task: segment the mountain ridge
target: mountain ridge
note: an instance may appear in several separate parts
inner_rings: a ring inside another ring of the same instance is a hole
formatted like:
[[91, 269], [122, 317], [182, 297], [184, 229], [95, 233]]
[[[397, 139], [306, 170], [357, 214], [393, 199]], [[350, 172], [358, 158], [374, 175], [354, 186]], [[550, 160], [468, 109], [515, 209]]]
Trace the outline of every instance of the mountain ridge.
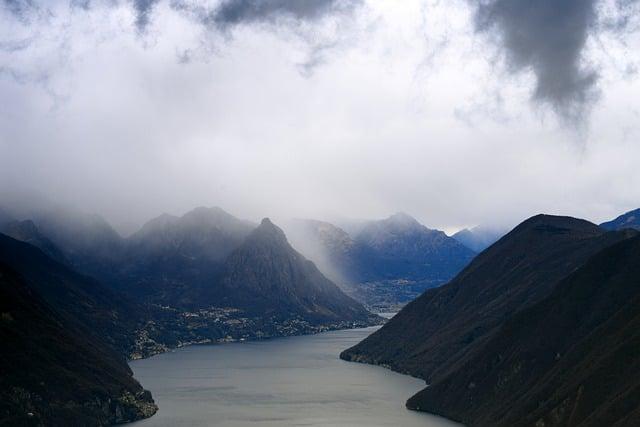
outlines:
[[349, 233], [330, 223], [314, 220], [298, 220], [295, 236], [299, 235], [294, 242], [304, 254], [315, 261], [352, 296], [368, 305], [384, 311], [406, 303], [416, 297], [427, 288], [438, 286], [452, 277], [472, 259], [475, 253], [441, 231], [429, 229], [407, 214], [397, 213], [385, 219], [360, 223], [358, 229]]
[[635, 373], [640, 366], [640, 358], [634, 349], [640, 348], [640, 264], [640, 236], [636, 235], [605, 248], [589, 258], [586, 263], [563, 279], [547, 298], [510, 318], [473, 356], [451, 373], [409, 399], [407, 407], [436, 413], [461, 421], [470, 426], [523, 427], [535, 425], [581, 427], [636, 425], [640, 422], [640, 408], [637, 404], [640, 393], [640, 380]]
[[342, 359], [383, 365], [433, 382], [446, 373], [467, 356], [475, 346], [480, 346], [506, 318], [546, 297], [558, 281], [584, 263], [587, 258], [603, 248], [630, 236], [627, 232], [606, 232], [588, 221], [567, 217], [537, 215], [526, 220], [477, 257], [448, 284], [426, 292], [410, 303], [384, 326], [357, 345], [341, 353]]
[[0, 369], [0, 423], [11, 425], [100, 425], [127, 422], [151, 416], [157, 409], [150, 394], [134, 378], [121, 352], [130, 344], [128, 340], [130, 324], [115, 325], [119, 321], [110, 310], [115, 308], [114, 301], [101, 299], [101, 293], [112, 296], [108, 291], [93, 289], [97, 284], [89, 282], [48, 257], [36, 247], [0, 234], [0, 336], [3, 342]]

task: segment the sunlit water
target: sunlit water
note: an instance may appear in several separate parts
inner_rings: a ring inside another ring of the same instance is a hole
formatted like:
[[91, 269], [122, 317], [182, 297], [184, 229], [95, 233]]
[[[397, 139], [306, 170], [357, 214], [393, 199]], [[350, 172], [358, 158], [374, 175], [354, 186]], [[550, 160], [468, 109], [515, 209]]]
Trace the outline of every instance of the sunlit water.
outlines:
[[442, 418], [407, 410], [404, 406], [405, 400], [425, 386], [423, 381], [395, 373], [379, 367], [342, 361], [337, 357], [341, 351], [355, 344], [372, 332], [375, 328], [329, 332], [311, 336], [291, 337], [265, 341], [189, 347], [131, 363], [135, 376], [153, 395], [160, 409], [152, 418], [135, 423], [136, 427], [161, 426], [191, 427], [210, 426], [238, 427], [243, 426], [277, 427], [296, 426], [399, 426], [444, 427], [457, 425]]

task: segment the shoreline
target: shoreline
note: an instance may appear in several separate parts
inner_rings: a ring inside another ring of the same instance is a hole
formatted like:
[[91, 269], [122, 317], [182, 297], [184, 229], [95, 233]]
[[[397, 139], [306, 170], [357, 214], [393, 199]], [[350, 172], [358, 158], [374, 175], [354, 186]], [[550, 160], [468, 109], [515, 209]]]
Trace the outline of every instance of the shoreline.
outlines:
[[[174, 401], [166, 394], [167, 390], [158, 384], [163, 384], [162, 373], [159, 378], [157, 373], [166, 371], [155, 371], [160, 367], [168, 367], [173, 370], [167, 371], [169, 377], [179, 376], [183, 366], [189, 368], [189, 360], [202, 360], [202, 354], [210, 355], [205, 358], [218, 361], [218, 363], [205, 362], [202, 366], [208, 363], [212, 363], [213, 369], [224, 369], [229, 360], [234, 361], [234, 357], [229, 355], [239, 352], [249, 355], [253, 359], [260, 358], [261, 348], [269, 353], [283, 351], [289, 354], [289, 349], [296, 348], [326, 348], [324, 343], [335, 343], [329, 350], [326, 356], [333, 360], [331, 372], [335, 372], [336, 366], [342, 365], [344, 369], [356, 375], [363, 375], [358, 373], [360, 368], [351, 368], [338, 357], [341, 351], [353, 342], [357, 342], [375, 331], [380, 325], [371, 325], [362, 327], [328, 330], [312, 334], [306, 334], [291, 336], [272, 337], [268, 339], [236, 342], [230, 344], [252, 344], [256, 347], [231, 346], [226, 350], [215, 350], [216, 344], [204, 344], [202, 349], [194, 349], [181, 356], [176, 354], [180, 349], [173, 350], [174, 355], [168, 355], [154, 362], [136, 361], [131, 361], [131, 367], [144, 378], [145, 382], [149, 381], [154, 390], [162, 393], [162, 401], [157, 402], [160, 408], [159, 413], [164, 415], [156, 422], [162, 426], [166, 425], [166, 417], [172, 414], [163, 411], [176, 409]], [[400, 414], [400, 419], [404, 419], [402, 413], [406, 411], [407, 413], [414, 412], [418, 415], [419, 411], [412, 411], [405, 406], [406, 397], [424, 387], [423, 380], [410, 375], [386, 369], [378, 365], [368, 365], [372, 367], [363, 372], [370, 372], [367, 376], [371, 375], [375, 376], [388, 375], [407, 378], [408, 382], [416, 384], [407, 390], [399, 390], [384, 382], [379, 382], [370, 390], [379, 390], [378, 393], [387, 394], [393, 397], [394, 406]], [[457, 426], [461, 424], [440, 415], [423, 412], [424, 415], [441, 419], [443, 424], [437, 422], [433, 425]], [[369, 391], [355, 389], [355, 394], [348, 391], [349, 399], [341, 400], [345, 405], [352, 398], [357, 398], [369, 396]], [[299, 360], [296, 355], [294, 362], [290, 357], [285, 358], [284, 369], [293, 368], [300, 368], [297, 361]], [[343, 390], [350, 390], [344, 389], [339, 380], [336, 384], [336, 396], [340, 396]], [[182, 414], [188, 422], [190, 416], [187, 412], [189, 405]], [[369, 423], [356, 423], [355, 425], [372, 425]], [[195, 400], [202, 399], [198, 395], [194, 394]], [[217, 397], [210, 397], [214, 403]], [[426, 425], [432, 425], [427, 422], [430, 418], [426, 418]], [[348, 342], [341, 341], [348, 337]], [[155, 366], [154, 371], [148, 370]], [[363, 414], [368, 413], [368, 410], [364, 410]], [[409, 416], [409, 420], [416, 419]], [[157, 425], [152, 421], [150, 425]], [[326, 337], [318, 337], [322, 334]], [[232, 378], [236, 374], [230, 375]], [[385, 374], [382, 372], [390, 372]]]

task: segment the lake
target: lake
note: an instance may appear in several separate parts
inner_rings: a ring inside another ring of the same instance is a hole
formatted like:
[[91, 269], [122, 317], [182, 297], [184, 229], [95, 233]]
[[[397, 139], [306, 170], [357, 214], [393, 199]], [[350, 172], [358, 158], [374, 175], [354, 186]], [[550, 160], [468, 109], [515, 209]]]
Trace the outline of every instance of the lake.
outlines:
[[335, 331], [314, 335], [230, 344], [192, 346], [130, 363], [136, 377], [153, 395], [160, 409], [152, 418], [134, 423], [138, 427], [166, 426], [179, 427], [219, 426], [232, 427], [248, 426], [271, 427], [302, 426], [393, 426], [450, 427], [459, 425], [438, 417], [405, 409], [404, 401], [426, 385], [423, 381], [379, 367], [342, 361], [337, 357], [341, 351], [357, 343], [374, 331], [376, 327], [360, 329]]

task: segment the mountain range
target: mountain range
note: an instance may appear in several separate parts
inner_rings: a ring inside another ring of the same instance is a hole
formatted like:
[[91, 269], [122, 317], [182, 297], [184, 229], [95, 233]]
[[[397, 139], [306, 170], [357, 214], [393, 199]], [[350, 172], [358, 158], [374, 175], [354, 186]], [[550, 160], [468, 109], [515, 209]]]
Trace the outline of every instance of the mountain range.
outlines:
[[[599, 425], [592, 416], [609, 416], [610, 425], [625, 425], [631, 403], [637, 394], [637, 383], [623, 379], [631, 374], [631, 368], [639, 359], [629, 351], [638, 338], [633, 333], [634, 316], [611, 322], [621, 330], [608, 329], [606, 333], [598, 328], [613, 318], [618, 308], [638, 315], [634, 292], [638, 292], [640, 282], [635, 274], [638, 258], [634, 256], [638, 233], [632, 230], [608, 232], [592, 223], [574, 218], [539, 215], [525, 221], [478, 256], [448, 284], [426, 292], [408, 305], [379, 330], [354, 347], [342, 352], [341, 359], [377, 364], [425, 379], [431, 386], [408, 400], [407, 407], [437, 413], [472, 426], [561, 425], [565, 426]], [[620, 286], [627, 298], [610, 299], [618, 292], [614, 286]], [[590, 378], [594, 383], [588, 391], [579, 378]], [[597, 383], [605, 371], [612, 382]], [[616, 341], [615, 337], [620, 337], [620, 346], [607, 347]], [[617, 407], [616, 415], [611, 415], [610, 407]], [[594, 341], [593, 336], [599, 336], [603, 342]]]
[[287, 229], [292, 237], [293, 245], [315, 262], [335, 281], [341, 284], [345, 291], [370, 307], [383, 311], [402, 305], [413, 299], [426, 289], [445, 283], [464, 267], [475, 256], [475, 252], [438, 230], [429, 229], [407, 214], [399, 213], [382, 220], [360, 222], [350, 233], [330, 223], [314, 220], [297, 220], [291, 223]]
[[[13, 231], [7, 223], [1, 230], [22, 240], [28, 239], [41, 249], [80, 272], [96, 278], [113, 288], [141, 301], [158, 304], [168, 300], [180, 307], [195, 308], [201, 300], [194, 289], [210, 293], [207, 288], [221, 282], [225, 260], [247, 237], [257, 224], [239, 219], [218, 208], [199, 207], [179, 217], [165, 214], [151, 220], [131, 236], [123, 239], [102, 217], [57, 209], [37, 212], [29, 219], [32, 223], [31, 235], [15, 230], [18, 223], [23, 230], [27, 225], [22, 221], [13, 221]], [[427, 228], [408, 215], [401, 213], [382, 220], [358, 222], [358, 227], [350, 227], [353, 235], [330, 223], [314, 220], [296, 220], [285, 224], [287, 236], [298, 251], [317, 265], [320, 271], [350, 296], [377, 311], [386, 311], [404, 305], [428, 288], [437, 286], [449, 280], [475, 256], [475, 252], [440, 231]], [[46, 245], [59, 249], [60, 253], [52, 254]]]
[[[32, 220], [16, 221], [9, 217], [1, 230], [12, 235], [0, 234], [0, 337], [4, 342], [0, 356], [0, 425], [109, 425], [151, 416], [157, 408], [150, 394], [133, 378], [125, 359], [148, 356], [181, 345], [318, 332], [322, 330], [379, 324], [382, 320], [345, 294], [310, 262], [290, 246], [282, 230], [265, 218], [259, 226], [238, 220], [219, 209], [200, 208], [179, 218], [164, 216], [152, 221], [131, 237], [123, 239], [98, 217], [64, 219], [56, 215], [41, 221], [49, 236]], [[74, 219], [78, 219], [78, 229], [74, 229]]]
[[[218, 208], [198, 208], [182, 216], [161, 215], [124, 239], [100, 217], [58, 210], [19, 220], [3, 211], [0, 221], [0, 320], [0, 337], [5, 344], [0, 354], [0, 422], [11, 425], [74, 424], [105, 425], [150, 417], [157, 409], [150, 394], [132, 376], [125, 359], [147, 356], [183, 345], [309, 333], [338, 328], [379, 324], [382, 320], [344, 292], [331, 279], [355, 296], [398, 301], [397, 287], [406, 295], [441, 283], [462, 270], [444, 286], [426, 290], [379, 330], [340, 356], [344, 359], [378, 364], [425, 379], [431, 385], [408, 401], [409, 408], [437, 413], [473, 426], [565, 425], [570, 426], [633, 425], [638, 419], [636, 400], [640, 386], [631, 371], [637, 367], [640, 233], [630, 228], [635, 218], [633, 212], [615, 221], [612, 232], [580, 219], [542, 215], [528, 219], [471, 260], [476, 253], [439, 231], [428, 229], [406, 214], [398, 214], [384, 220], [359, 223], [348, 232], [324, 221], [301, 220], [295, 225], [305, 233], [290, 232], [293, 247], [284, 231], [266, 218], [258, 224], [240, 220]], [[321, 261], [316, 264], [294, 248], [306, 243], [305, 250]]]

